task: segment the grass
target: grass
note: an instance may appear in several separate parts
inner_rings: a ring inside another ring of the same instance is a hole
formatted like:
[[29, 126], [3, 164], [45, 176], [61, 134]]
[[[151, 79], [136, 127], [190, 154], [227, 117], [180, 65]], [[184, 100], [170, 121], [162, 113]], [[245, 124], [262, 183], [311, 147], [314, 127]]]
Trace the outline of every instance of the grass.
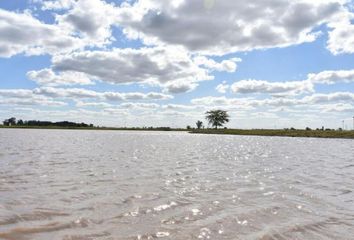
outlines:
[[219, 130], [211, 129], [203, 129], [199, 130], [196, 129], [189, 132], [191, 133], [200, 134], [217, 134], [240, 135], [244, 135], [267, 136], [275, 136], [298, 137], [302, 137], [325, 138], [339, 138], [354, 139], [354, 131], [344, 131], [324, 130], [326, 131], [318, 130], [287, 130], [265, 129], [254, 129], [250, 130], [234, 129], [217, 129]]

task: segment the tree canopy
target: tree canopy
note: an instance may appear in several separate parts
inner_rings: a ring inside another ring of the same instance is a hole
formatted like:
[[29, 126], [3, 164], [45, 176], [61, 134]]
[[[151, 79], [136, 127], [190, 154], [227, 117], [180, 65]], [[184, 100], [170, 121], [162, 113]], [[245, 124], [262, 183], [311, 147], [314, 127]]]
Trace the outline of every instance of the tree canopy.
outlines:
[[199, 120], [196, 122], [197, 129], [201, 129], [203, 126], [203, 122]]
[[227, 111], [221, 110], [212, 110], [206, 112], [206, 118], [209, 124], [217, 129], [217, 128], [222, 126], [229, 121], [230, 116], [228, 115]]

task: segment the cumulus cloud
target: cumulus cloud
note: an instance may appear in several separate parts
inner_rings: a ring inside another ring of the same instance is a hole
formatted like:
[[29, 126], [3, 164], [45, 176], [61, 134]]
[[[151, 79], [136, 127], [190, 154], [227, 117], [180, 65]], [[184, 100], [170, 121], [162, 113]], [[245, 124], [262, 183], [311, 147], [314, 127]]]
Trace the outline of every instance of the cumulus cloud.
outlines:
[[150, 109], [155, 109], [159, 107], [159, 105], [154, 103], [123, 103], [119, 105], [119, 107], [124, 108], [137, 110]]
[[41, 4], [42, 5], [41, 9], [44, 10], [62, 10], [69, 9], [73, 7], [75, 3], [75, 0], [38, 0], [36, 2]]
[[241, 62], [241, 59], [239, 58], [232, 58], [227, 60], [223, 60], [220, 62], [216, 62], [215, 60], [208, 58], [204, 56], [197, 56], [199, 57], [195, 57], [194, 60], [197, 65], [200, 65], [205, 67], [209, 69], [215, 71], [224, 72], [229, 72], [231, 73], [236, 71], [237, 67], [237, 62]]
[[335, 93], [323, 94], [314, 94], [310, 96], [307, 96], [302, 99], [302, 101], [304, 104], [309, 103], [318, 104], [336, 102], [353, 102], [354, 100], [354, 93], [348, 92], [333, 92]]
[[347, 53], [354, 53], [354, 24], [352, 24], [354, 18], [354, 14], [349, 11], [343, 11], [339, 14], [337, 14], [333, 21], [328, 24], [328, 27], [331, 29], [328, 34], [327, 48], [335, 55]]
[[[22, 13], [0, 10], [0, 56], [7, 57], [22, 53], [29, 55], [48, 54], [55, 54], [84, 48], [88, 46], [101, 48], [109, 45], [115, 40], [112, 34], [113, 27], [122, 27], [126, 36], [131, 39], [142, 39], [145, 44], [158, 46], [173, 45], [184, 47], [190, 51], [208, 55], [222, 55], [235, 52], [286, 46], [314, 41], [319, 34], [315, 29], [323, 24], [327, 24], [330, 29], [329, 33], [328, 48], [334, 54], [353, 52], [353, 16], [345, 5], [346, 1], [338, 0], [319, 1], [305, 0], [288, 1], [282, 0], [257, 0], [252, 2], [220, 0], [207, 7], [202, 1], [196, 1], [176, 0], [172, 1], [150, 0], [127, 1], [118, 6], [102, 0], [65, 0], [49, 1], [35, 0], [41, 3], [41, 10], [56, 11], [54, 15], [56, 21], [52, 24], [47, 24], [40, 21], [29, 13]], [[236, 69], [235, 60], [225, 60], [220, 63], [216, 63], [209, 59], [203, 59], [204, 63], [212, 69], [232, 72]]]
[[333, 92], [335, 93], [323, 94], [315, 94], [303, 97], [304, 98], [268, 98], [264, 99], [244, 98], [237, 98], [215, 97], [211, 96], [193, 99], [191, 100], [192, 104], [212, 107], [213, 106], [221, 106], [230, 108], [245, 108], [268, 107], [279, 107], [286, 106], [284, 107], [295, 106], [305, 106], [309, 108], [312, 106], [319, 105], [334, 103], [343, 103], [354, 102], [354, 93], [348, 92]]
[[[115, 21], [116, 10], [114, 5], [106, 3], [105, 1], [97, 0], [81, 0], [79, 1], [64, 1], [59, 2], [58, 6], [68, 7], [72, 7], [64, 14], [60, 15], [56, 15], [56, 20], [61, 28], [67, 29], [74, 33], [79, 34], [80, 37], [85, 40], [87, 45], [91, 45], [102, 46], [109, 43], [113, 40], [112, 35], [111, 28]], [[55, 1], [53, 4], [55, 7]]]
[[54, 56], [52, 61], [55, 70], [60, 71], [71, 71], [84, 73], [96, 79], [110, 83], [118, 84], [127, 83], [144, 83], [153, 85], [166, 86], [169, 92], [181, 92], [191, 90], [196, 87], [196, 82], [213, 79], [208, 73], [206, 69], [200, 67], [192, 61], [190, 55], [181, 49], [177, 48], [167, 48], [155, 47], [157, 48], [125, 49], [114, 49], [110, 51], [85, 51], [64, 55]]
[[129, 5], [125, 3], [120, 9], [120, 17], [119, 22], [125, 27], [124, 31], [129, 38], [140, 38], [147, 44], [159, 45], [163, 44], [184, 46], [191, 51], [206, 54], [216, 54], [220, 55], [233, 52], [286, 46], [314, 41], [319, 33], [314, 31], [316, 27], [328, 22], [332, 17], [343, 10], [342, 1], [331, 0], [325, 1], [299, 0], [295, 1], [273, 0], [240, 1], [218, 0], [208, 7], [203, 4], [204, 1], [192, 1], [180, 0], [176, 1], [140, 0]]
[[10, 57], [17, 54], [24, 53], [28, 55], [37, 55], [46, 53], [50, 53], [52, 54], [65, 51], [69, 51], [82, 47], [80, 39], [74, 38], [66, 31], [55, 25], [47, 24], [41, 22], [28, 13], [16, 13], [0, 9], [0, 57]]
[[106, 102], [89, 102], [77, 101], [76, 104], [77, 107], [92, 107], [105, 108], [112, 107], [113, 105]]
[[33, 93], [37, 95], [41, 95], [50, 97], [55, 98], [63, 98], [65, 97], [77, 99], [78, 98], [97, 98], [101, 95], [99, 93], [94, 91], [80, 88], [60, 88], [44, 87], [40, 87], [42, 88], [37, 88], [33, 90]]
[[110, 92], [104, 92], [100, 94], [102, 98], [108, 101], [117, 101], [136, 100], [166, 100], [171, 99], [174, 97], [172, 96], [167, 94], [152, 92], [147, 93], [135, 92], [128, 93]]
[[310, 81], [299, 81], [277, 82], [271, 82], [259, 80], [241, 80], [231, 85], [231, 89], [233, 93], [239, 93], [243, 94], [258, 93], [281, 94], [298, 94], [310, 92], [314, 92], [313, 85]]
[[320, 109], [325, 113], [331, 112], [346, 113], [353, 113], [354, 111], [354, 105], [350, 104], [342, 103], [338, 104], [332, 104], [321, 106]]
[[112, 36], [112, 28], [116, 21], [116, 9], [113, 5], [100, 0], [82, 0], [78, 1], [68, 0], [62, 0], [58, 1], [42, 1], [42, 10], [65, 10], [63, 14], [55, 13], [55, 23], [51, 24], [44, 23], [37, 19], [28, 11], [23, 13], [7, 11], [0, 8], [0, 57], [10, 57], [14, 55], [23, 53], [27, 55], [55, 54], [69, 52], [82, 49], [88, 46], [93, 47], [103, 47], [115, 40]]
[[30, 106], [36, 105], [47, 106], [57, 106], [55, 107], [63, 106], [67, 105], [67, 103], [60, 101], [56, 101], [46, 98], [32, 98], [28, 99], [18, 98], [11, 98], [1, 99], [0, 97], [0, 104], [3, 105], [11, 105]]
[[174, 94], [189, 92], [195, 89], [198, 85], [198, 84], [194, 82], [180, 81], [174, 81], [164, 84], [164, 90], [162, 91]]
[[68, 104], [62, 101], [57, 101], [49, 97], [43, 96], [38, 95], [34, 94], [32, 90], [22, 89], [0, 89], [0, 104], [5, 105], [32, 105], [53, 106], [63, 106]]
[[270, 94], [273, 96], [281, 97], [285, 97], [289, 95], [295, 95], [309, 93], [314, 93], [314, 85], [319, 84], [326, 84], [347, 83], [354, 82], [354, 70], [337, 70], [335, 71], [324, 71], [317, 73], [312, 73], [308, 74], [307, 79], [300, 81], [295, 81], [273, 82], [261, 80], [255, 80], [251, 79], [247, 80], [241, 80], [234, 83], [230, 86], [224, 82], [216, 87], [216, 90], [221, 93], [225, 93], [229, 88], [233, 93], [246, 94], [256, 94], [254, 93]]
[[32, 97], [33, 93], [31, 90], [23, 89], [0, 89], [0, 97], [17, 98], [28, 98]]
[[223, 94], [227, 92], [227, 91], [230, 87], [231, 86], [227, 84], [226, 81], [223, 81], [221, 84], [217, 85], [216, 89], [219, 93], [223, 93]]
[[91, 99], [107, 101], [118, 101], [141, 100], [166, 100], [171, 99], [174, 97], [168, 94], [153, 92], [144, 93], [136, 92], [113, 92], [109, 91], [105, 92], [99, 92], [91, 90], [80, 88], [63, 88], [43, 87], [32, 89], [0, 89], [0, 97], [7, 98], [29, 99], [32, 98], [45, 98], [49, 99], [60, 98], [66, 98], [75, 100], [82, 99]]
[[179, 111], [194, 111], [199, 107], [195, 106], [186, 105], [176, 104], [168, 104], [161, 107], [163, 108], [163, 109]]
[[319, 84], [333, 84], [343, 82], [347, 83], [352, 82], [354, 82], [354, 70], [340, 70], [336, 71], [324, 71], [316, 74], [312, 73], [308, 75], [308, 80], [314, 83]]
[[31, 80], [35, 81], [37, 84], [42, 85], [50, 86], [69, 85], [89, 85], [94, 83], [88, 78], [89, 77], [85, 74], [80, 72], [73, 72], [69, 71], [65, 72], [62, 72], [58, 74], [54, 73], [51, 69], [46, 68], [38, 71], [30, 71], [27, 73], [27, 77]]

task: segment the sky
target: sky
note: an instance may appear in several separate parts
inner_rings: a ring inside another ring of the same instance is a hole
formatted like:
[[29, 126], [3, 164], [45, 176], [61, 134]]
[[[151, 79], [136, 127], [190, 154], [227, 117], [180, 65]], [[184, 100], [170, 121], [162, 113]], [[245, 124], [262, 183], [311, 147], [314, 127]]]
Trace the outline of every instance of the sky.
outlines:
[[197, 120], [202, 120], [206, 126], [205, 111], [219, 109], [227, 110], [232, 119], [226, 126], [232, 128], [322, 128], [354, 128], [354, 2], [346, 0], [256, 0], [252, 1], [234, 0], [105, 0], [1, 0], [0, 8], [0, 119], [14, 117], [25, 120], [73, 121], [91, 123], [102, 126], [126, 127], [161, 126], [179, 127], [194, 126]]

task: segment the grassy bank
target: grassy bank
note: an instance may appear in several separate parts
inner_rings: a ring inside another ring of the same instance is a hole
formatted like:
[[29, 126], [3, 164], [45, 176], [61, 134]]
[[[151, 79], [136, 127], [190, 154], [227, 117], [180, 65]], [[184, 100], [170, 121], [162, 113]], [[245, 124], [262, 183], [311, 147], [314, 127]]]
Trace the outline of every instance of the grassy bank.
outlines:
[[284, 130], [262, 129], [254, 129], [250, 130], [234, 129], [217, 129], [219, 130], [211, 129], [205, 129], [201, 130], [193, 130], [189, 133], [208, 134], [219, 134], [240, 135], [244, 135], [267, 136], [276, 136], [299, 137], [303, 137], [326, 138], [341, 138], [354, 139], [354, 131], [339, 131], [329, 130], [325, 131], [317, 130]]

